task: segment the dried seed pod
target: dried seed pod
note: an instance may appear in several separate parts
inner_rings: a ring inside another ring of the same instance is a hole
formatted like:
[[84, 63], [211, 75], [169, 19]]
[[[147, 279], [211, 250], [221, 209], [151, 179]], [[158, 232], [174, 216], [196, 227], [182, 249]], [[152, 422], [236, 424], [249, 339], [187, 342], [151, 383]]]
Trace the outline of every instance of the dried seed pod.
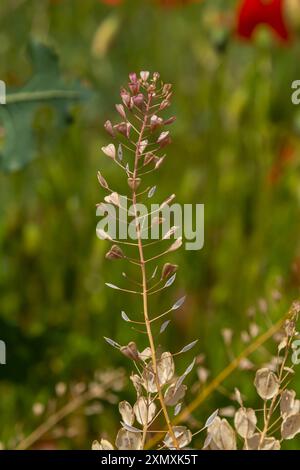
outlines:
[[125, 401], [121, 401], [119, 404], [119, 411], [121, 415], [122, 419], [123, 422], [127, 425], [132, 426], [134, 422], [134, 413], [132, 407], [129, 402]]
[[104, 189], [108, 189], [108, 184], [104, 177], [101, 175], [100, 171], [98, 171], [97, 176], [98, 180], [100, 184]]
[[127, 357], [133, 360], [134, 361], [140, 361], [140, 359], [138, 351], [135, 343], [134, 342], [130, 342], [127, 346], [122, 346], [120, 349], [121, 352]]
[[176, 382], [175, 384], [171, 384], [167, 389], [164, 396], [164, 400], [166, 405], [169, 406], [175, 406], [178, 402], [184, 398], [187, 388], [187, 386], [182, 384], [178, 387], [176, 387]]
[[244, 438], [249, 438], [255, 433], [257, 420], [254, 410], [250, 408], [240, 408], [235, 414], [234, 418], [234, 422], [235, 428], [239, 435]]
[[148, 140], [146, 139], [142, 141], [139, 144], [138, 148], [138, 152], [141, 156], [143, 154], [148, 144]]
[[182, 246], [182, 237], [179, 237], [179, 238], [175, 240], [175, 241], [170, 247], [168, 250], [170, 252], [174, 251], [178, 249]]
[[141, 352], [139, 354], [140, 359], [145, 361], [146, 360], [150, 359], [152, 355], [151, 349], [152, 348], [148, 347], [146, 348]]
[[114, 132], [113, 126], [110, 120], [107, 120], [104, 125], [105, 130], [113, 137], [115, 137], [115, 130]]
[[[184, 426], [173, 426], [172, 429], [176, 438], [179, 448], [183, 448], [185, 447], [191, 442], [192, 438], [192, 434], [188, 428]], [[163, 441], [167, 448], [172, 448], [174, 447], [174, 443], [172, 438], [169, 432], [168, 432], [165, 437]]]
[[156, 379], [155, 381], [155, 376], [151, 362], [144, 370], [142, 376], [142, 384], [145, 389], [148, 393], [155, 393], [158, 391], [157, 386]]
[[299, 412], [299, 406], [297, 406], [297, 401], [295, 400], [296, 396], [296, 392], [293, 390], [289, 390], [287, 389], [282, 392], [280, 400], [280, 408], [281, 416], [284, 418], [293, 414], [295, 414]]
[[107, 440], [105, 439], [101, 439], [100, 442], [96, 440], [92, 442], [92, 450], [114, 450], [114, 448], [112, 444]]
[[124, 258], [124, 254], [122, 250], [119, 246], [115, 245], [113, 245], [110, 250], [106, 253], [105, 257], [110, 260], [113, 260], [120, 259]]
[[296, 434], [300, 433], [300, 413], [297, 413], [297, 414], [289, 416], [282, 422], [281, 429], [281, 434], [282, 438], [288, 440], [294, 438]]
[[272, 398], [278, 393], [280, 384], [277, 376], [271, 371], [267, 368], [261, 368], [256, 373], [254, 384], [256, 388], [258, 394], [262, 399], [267, 400]]
[[165, 279], [172, 275], [177, 271], [178, 267], [178, 265], [176, 265], [169, 263], [165, 263], [162, 269], [161, 279]]
[[148, 151], [144, 157], [144, 161], [143, 166], [145, 166], [149, 164], [150, 163], [156, 159], [154, 158], [157, 158], [153, 153], [149, 152]]
[[120, 207], [120, 198], [118, 193], [114, 192], [104, 198], [105, 201], [109, 203], [111, 203], [119, 207]]
[[135, 374], [132, 374], [130, 377], [130, 379], [132, 382], [137, 393], [137, 395], [140, 395], [141, 393], [142, 381], [139, 375]]
[[139, 424], [143, 425], [143, 426], [150, 423], [154, 417], [156, 412], [156, 407], [155, 403], [150, 401], [146, 398], [144, 396], [140, 396], [135, 404], [133, 408], [136, 419], [137, 420]]
[[128, 181], [128, 186], [133, 190], [135, 191], [140, 185], [141, 181], [141, 178], [130, 178], [132, 177], [128, 178], [127, 183]]
[[141, 450], [142, 448], [142, 434], [140, 433], [135, 432], [131, 432], [123, 428], [121, 428], [118, 433], [116, 439], [116, 447], [120, 450]]
[[116, 150], [114, 144], [111, 143], [106, 146], [103, 146], [101, 149], [103, 152], [105, 154], [110, 157], [110, 158], [115, 159], [116, 154]]
[[262, 442], [261, 441], [261, 434], [257, 433], [245, 441], [244, 450], [280, 450], [280, 442], [273, 437], [270, 437], [264, 438]]
[[213, 450], [236, 450], [236, 435], [233, 429], [229, 424], [225, 418], [223, 419], [216, 417], [213, 422], [212, 425], [207, 428], [208, 435], [208, 439], [204, 445], [208, 447]]
[[165, 352], [161, 355], [160, 359], [157, 364], [157, 371], [159, 382], [162, 386], [163, 385], [169, 382], [173, 378], [175, 370], [174, 361], [171, 353], [169, 352]]

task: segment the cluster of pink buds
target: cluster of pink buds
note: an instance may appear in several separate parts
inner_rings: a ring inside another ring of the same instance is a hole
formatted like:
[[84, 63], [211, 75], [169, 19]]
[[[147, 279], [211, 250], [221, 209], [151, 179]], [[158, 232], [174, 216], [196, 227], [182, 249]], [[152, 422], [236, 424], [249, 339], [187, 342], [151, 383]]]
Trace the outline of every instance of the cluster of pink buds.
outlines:
[[[123, 147], [134, 153], [138, 153], [138, 158], [143, 160], [142, 166], [153, 164], [152, 170], [159, 168], [165, 158], [157, 153], [171, 142], [170, 132], [164, 128], [175, 121], [175, 116], [165, 119], [160, 115], [164, 110], [170, 106], [170, 101], [172, 94], [172, 85], [162, 83], [160, 79], [160, 75], [156, 72], [151, 76], [149, 71], [141, 71], [139, 76], [135, 73], [129, 73], [129, 79], [128, 88], [121, 87], [120, 94], [122, 103], [116, 104], [116, 109], [121, 118], [120, 122], [114, 124], [109, 120], [106, 121], [104, 126], [107, 132], [115, 139], [117, 136], [125, 138], [127, 142], [120, 143], [117, 149], [112, 143], [107, 147], [103, 148], [103, 152], [115, 160], [122, 166], [123, 154]], [[130, 179], [134, 172], [130, 171], [129, 162], [124, 167]], [[134, 139], [133, 132], [138, 136], [143, 135], [143, 139]]]

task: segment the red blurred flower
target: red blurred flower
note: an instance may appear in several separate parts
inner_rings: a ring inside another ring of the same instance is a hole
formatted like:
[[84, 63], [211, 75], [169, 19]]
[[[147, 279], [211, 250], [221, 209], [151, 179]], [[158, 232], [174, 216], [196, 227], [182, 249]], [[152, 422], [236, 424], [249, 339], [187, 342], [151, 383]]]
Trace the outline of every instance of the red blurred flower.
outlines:
[[[194, 2], [198, 2], [202, 0], [154, 0], [152, 1], [158, 3], [162, 6], [166, 7], [170, 7], [179, 6]], [[99, 0], [103, 3], [114, 6], [120, 4], [124, 1], [122, 0]]]
[[238, 10], [237, 25], [237, 32], [239, 36], [247, 39], [251, 39], [257, 26], [261, 24], [265, 24], [271, 27], [272, 29], [282, 41], [287, 41], [291, 38], [284, 18], [284, 0], [242, 0], [241, 4]]

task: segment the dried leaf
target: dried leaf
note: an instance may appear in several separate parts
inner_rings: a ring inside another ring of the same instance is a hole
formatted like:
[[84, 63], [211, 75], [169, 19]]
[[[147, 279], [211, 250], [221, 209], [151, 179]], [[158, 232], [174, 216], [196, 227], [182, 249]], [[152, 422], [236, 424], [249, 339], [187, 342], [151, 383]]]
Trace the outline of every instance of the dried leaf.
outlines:
[[142, 431], [134, 426], [129, 425], [125, 423], [122, 421], [121, 420], [121, 424], [123, 428], [130, 432], [135, 433], [139, 433]]
[[164, 288], [168, 287], [172, 285], [176, 278], [176, 273], [172, 275], [166, 282], [164, 286]]
[[134, 422], [134, 415], [132, 407], [127, 401], [121, 401], [119, 404], [119, 411], [121, 415], [123, 422], [127, 425], [131, 426]]
[[235, 428], [239, 435], [244, 438], [250, 438], [255, 433], [257, 420], [254, 410], [250, 408], [241, 407], [235, 414], [234, 421]]
[[156, 406], [154, 402], [148, 401], [146, 397], [140, 396], [142, 397], [139, 397], [133, 408], [137, 421], [143, 426], [150, 423], [154, 417], [156, 412]]
[[160, 334], [164, 332], [168, 326], [170, 322], [170, 320], [166, 320], [161, 326], [160, 330]]
[[172, 310], [175, 310], [181, 307], [185, 301], [186, 297], [187, 296], [184, 296], [182, 297], [177, 301], [176, 302], [172, 307]]
[[123, 149], [121, 144], [119, 144], [117, 154], [118, 154], [118, 158], [121, 162], [123, 159]]
[[142, 434], [140, 433], [131, 432], [123, 428], [121, 429], [120, 429], [117, 435], [116, 442], [116, 447], [120, 450], [141, 450], [142, 448]]
[[103, 240], [107, 240], [112, 241], [112, 240], [111, 236], [102, 229], [97, 228], [96, 231], [97, 237]]
[[163, 237], [162, 240], [170, 239], [172, 235], [174, 235], [176, 231], [177, 229], [178, 231], [179, 226], [172, 226], [174, 227], [170, 227], [172, 228], [166, 232]]
[[182, 375], [183, 376], [180, 376], [176, 383], [176, 387], [178, 387], [182, 384], [186, 377], [192, 370], [195, 364], [196, 360], [196, 358], [194, 358], [194, 359], [191, 364], [190, 364]]
[[294, 438], [296, 434], [300, 433], [300, 413], [298, 413], [287, 417], [282, 423], [281, 428], [281, 432], [282, 438], [288, 440]]
[[148, 193], [148, 198], [154, 197], [153, 196], [156, 190], [156, 186], [154, 186], [151, 188], [150, 189]]
[[175, 408], [174, 412], [174, 416], [177, 416], [180, 412], [182, 407], [182, 403], [178, 403]]
[[113, 284], [109, 283], [105, 283], [106, 286], [113, 289], [118, 290], [119, 290], [121, 289], [117, 286]]
[[122, 317], [124, 321], [129, 322], [130, 322], [130, 320], [126, 313], [123, 311], [121, 313], [121, 317]]
[[184, 353], [190, 350], [197, 344], [198, 340], [196, 340], [192, 342], [182, 348], [178, 353], [178, 354], [183, 353]]
[[[191, 441], [192, 439], [192, 435], [189, 429], [184, 426], [173, 426], [173, 431], [180, 449], [181, 448], [183, 448], [187, 446]], [[163, 441], [167, 448], [174, 448], [174, 445], [172, 437], [171, 437], [169, 432], [168, 432], [165, 437]]]
[[105, 341], [110, 345], [116, 348], [116, 349], [120, 349], [121, 347], [118, 343], [111, 339], [107, 337], [104, 337]]
[[219, 411], [218, 409], [214, 411], [208, 418], [205, 423], [204, 428], [207, 428], [212, 425], [215, 420], [218, 416]]
[[278, 393], [279, 389], [279, 381], [277, 377], [273, 372], [266, 368], [261, 368], [256, 373], [254, 384], [256, 388], [258, 394], [262, 399], [267, 400], [272, 398]]

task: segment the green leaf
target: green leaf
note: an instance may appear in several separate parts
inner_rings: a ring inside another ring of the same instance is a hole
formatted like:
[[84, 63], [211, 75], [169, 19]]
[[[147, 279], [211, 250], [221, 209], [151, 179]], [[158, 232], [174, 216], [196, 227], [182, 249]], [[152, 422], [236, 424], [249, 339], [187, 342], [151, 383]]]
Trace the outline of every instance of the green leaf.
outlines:
[[61, 75], [57, 55], [52, 49], [45, 45], [37, 42], [31, 42], [29, 46], [29, 56], [32, 63], [33, 72], [31, 78], [23, 87], [13, 91], [7, 90], [6, 105], [0, 105], [0, 126], [4, 126], [4, 145], [0, 155], [0, 169], [7, 171], [14, 171], [23, 167], [36, 157], [36, 141], [33, 128], [33, 123], [37, 110], [45, 105], [54, 107], [55, 113], [56, 125], [61, 128], [69, 123], [69, 111], [70, 105], [86, 97], [89, 93], [77, 81], [67, 85]]

